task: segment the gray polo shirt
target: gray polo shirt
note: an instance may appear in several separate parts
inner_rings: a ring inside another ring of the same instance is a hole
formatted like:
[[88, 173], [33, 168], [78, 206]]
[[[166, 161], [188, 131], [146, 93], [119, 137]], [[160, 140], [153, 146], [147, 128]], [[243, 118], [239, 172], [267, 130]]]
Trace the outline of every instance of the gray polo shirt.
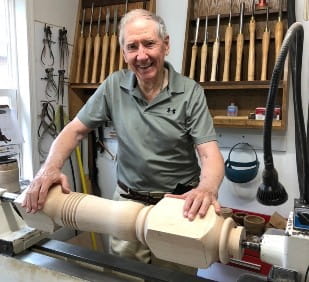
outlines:
[[168, 85], [154, 100], [149, 103], [144, 99], [137, 85], [137, 81], [134, 73], [128, 70], [123, 70], [112, 74], [102, 83], [80, 111], [77, 116], [80, 121], [89, 128], [95, 128], [102, 125], [104, 121], [111, 120], [117, 132], [118, 144], [118, 152], [117, 175], [118, 179], [129, 187], [143, 190], [168, 192], [173, 190], [178, 183], [186, 184], [199, 178], [200, 170], [195, 151], [195, 145], [216, 140], [212, 119], [207, 107], [204, 91], [198, 83], [176, 72], [170, 64], [166, 62], [165, 66], [169, 69], [169, 78]]

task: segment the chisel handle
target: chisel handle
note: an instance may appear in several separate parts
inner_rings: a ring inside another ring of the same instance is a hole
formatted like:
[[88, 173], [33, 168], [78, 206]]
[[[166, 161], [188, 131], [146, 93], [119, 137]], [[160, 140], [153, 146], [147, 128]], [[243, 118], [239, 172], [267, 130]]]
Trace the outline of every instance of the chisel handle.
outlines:
[[195, 70], [196, 60], [198, 47], [197, 46], [195, 42], [192, 47], [191, 62], [190, 68], [190, 72], [189, 77], [192, 79], [194, 79]]
[[206, 76], [207, 59], [207, 51], [208, 47], [206, 43], [207, 42], [204, 42], [201, 49], [201, 63], [200, 78], [200, 82], [205, 82]]
[[283, 22], [280, 20], [276, 22], [275, 29], [275, 43], [276, 59], [278, 56], [280, 51], [283, 38]]
[[96, 83], [97, 81], [97, 71], [98, 61], [100, 49], [101, 42], [101, 38], [99, 34], [97, 34], [94, 40], [94, 50], [93, 55], [94, 55], [93, 59], [93, 63], [92, 74], [91, 83]]
[[217, 66], [219, 54], [220, 42], [219, 40], [216, 40], [213, 45], [212, 61], [211, 76], [211, 77], [210, 81], [216, 81], [216, 78]]
[[85, 58], [85, 65], [84, 70], [83, 83], [88, 83], [89, 81], [89, 71], [90, 57], [93, 45], [93, 41], [91, 36], [88, 36], [86, 40]]
[[78, 40], [77, 53], [77, 67], [75, 79], [75, 83], [80, 83], [81, 81], [81, 65], [84, 51], [85, 47], [85, 39], [82, 35]]
[[109, 74], [113, 73], [114, 69], [116, 53], [117, 43], [117, 37], [115, 33], [111, 36], [110, 49], [110, 65]]
[[103, 35], [102, 46], [102, 60], [101, 67], [100, 82], [103, 82], [105, 78], [106, 73], [106, 69], [107, 57], [109, 46], [109, 37], [108, 33], [105, 33], [104, 37]]
[[248, 65], [248, 81], [254, 81], [255, 63], [255, 35], [256, 23], [254, 19], [251, 19], [249, 25], [249, 31], [250, 37], [249, 46]]
[[233, 30], [231, 25], [228, 25], [225, 32], [225, 53], [224, 64], [223, 81], [229, 81], [230, 60], [231, 48], [232, 42]]
[[240, 81], [241, 77], [242, 65], [243, 49], [244, 43], [244, 37], [243, 33], [239, 33], [237, 37], [237, 48], [236, 63], [235, 80], [236, 81]]
[[124, 61], [122, 48], [120, 46], [119, 51], [119, 70], [122, 70], [124, 66]]
[[262, 41], [262, 65], [261, 76], [261, 80], [266, 80], [267, 78], [267, 70], [268, 54], [269, 48], [270, 36], [270, 32], [268, 31], [264, 31]]

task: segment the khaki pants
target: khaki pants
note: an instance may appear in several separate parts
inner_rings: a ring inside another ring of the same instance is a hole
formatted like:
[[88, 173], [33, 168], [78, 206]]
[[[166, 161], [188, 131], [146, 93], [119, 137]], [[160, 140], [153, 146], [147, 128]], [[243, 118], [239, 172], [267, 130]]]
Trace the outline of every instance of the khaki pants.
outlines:
[[[187, 273], [187, 274], [196, 275], [198, 269], [191, 267], [182, 265], [166, 261], [157, 258], [151, 253], [150, 249], [138, 241], [128, 241], [120, 240], [116, 238], [111, 236], [110, 239], [110, 253], [116, 255], [123, 257], [125, 257], [139, 261], [150, 264], [154, 264], [159, 266], [168, 268], [173, 269]], [[119, 193], [125, 193], [121, 188], [117, 186], [114, 195], [113, 199], [116, 200], [128, 200], [121, 197]]]

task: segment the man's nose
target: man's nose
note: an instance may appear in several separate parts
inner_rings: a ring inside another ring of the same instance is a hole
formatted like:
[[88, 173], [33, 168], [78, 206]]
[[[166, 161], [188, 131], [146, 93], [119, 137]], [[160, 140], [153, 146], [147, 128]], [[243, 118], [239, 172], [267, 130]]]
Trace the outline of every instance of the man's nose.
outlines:
[[147, 54], [145, 49], [144, 46], [139, 46], [137, 54], [138, 58], [139, 59], [143, 59], [147, 58]]

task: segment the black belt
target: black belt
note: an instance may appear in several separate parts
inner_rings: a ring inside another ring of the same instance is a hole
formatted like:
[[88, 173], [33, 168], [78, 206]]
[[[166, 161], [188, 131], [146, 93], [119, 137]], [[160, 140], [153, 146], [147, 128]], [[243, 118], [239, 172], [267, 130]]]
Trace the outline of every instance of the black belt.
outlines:
[[[120, 188], [128, 194], [120, 194], [120, 196], [124, 198], [138, 201], [147, 204], [154, 205], [160, 201], [164, 196], [167, 192], [161, 192], [141, 191], [137, 191], [128, 187], [123, 183], [120, 181], [116, 182]], [[190, 185], [177, 184], [176, 189], [175, 187], [174, 191], [170, 192], [172, 194], [180, 195], [187, 192], [191, 190], [191, 189], [195, 187]]]

